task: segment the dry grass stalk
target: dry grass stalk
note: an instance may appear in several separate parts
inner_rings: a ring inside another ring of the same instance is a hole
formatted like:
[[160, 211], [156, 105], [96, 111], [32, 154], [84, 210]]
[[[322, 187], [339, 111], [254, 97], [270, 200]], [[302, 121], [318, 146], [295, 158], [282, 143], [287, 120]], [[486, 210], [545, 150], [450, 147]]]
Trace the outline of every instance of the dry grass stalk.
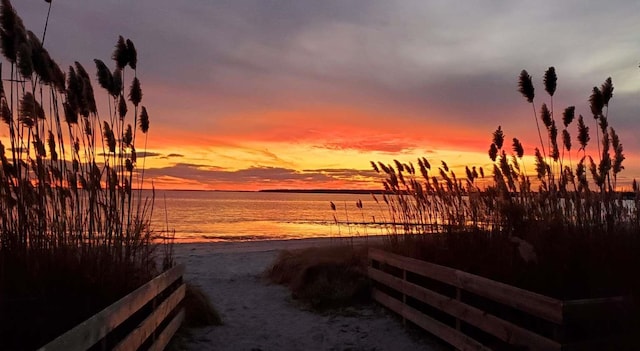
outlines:
[[[136, 72], [137, 56], [133, 43], [120, 37], [114, 56], [117, 67], [113, 75], [102, 61], [96, 60], [99, 84], [108, 94], [111, 113], [103, 120], [97, 108], [90, 76], [78, 61], [69, 67], [66, 77], [35, 35], [26, 29], [8, 0], [2, 0], [0, 11], [0, 39], [3, 54], [11, 67], [7, 86], [2, 85], [0, 100], [3, 124], [9, 131], [9, 145], [0, 145], [0, 331], [9, 337], [0, 338], [0, 348], [36, 347], [145, 282], [157, 273], [152, 233], [150, 222], [153, 201], [132, 190], [134, 178], [141, 189], [142, 182], [136, 156], [136, 132], [138, 123], [146, 138], [149, 117], [144, 106], [140, 124], [137, 119], [142, 92], [138, 78], [134, 78], [129, 94], [134, 107], [134, 116], [128, 115], [123, 82], [127, 65]], [[30, 330], [38, 330], [37, 338], [30, 335]]]

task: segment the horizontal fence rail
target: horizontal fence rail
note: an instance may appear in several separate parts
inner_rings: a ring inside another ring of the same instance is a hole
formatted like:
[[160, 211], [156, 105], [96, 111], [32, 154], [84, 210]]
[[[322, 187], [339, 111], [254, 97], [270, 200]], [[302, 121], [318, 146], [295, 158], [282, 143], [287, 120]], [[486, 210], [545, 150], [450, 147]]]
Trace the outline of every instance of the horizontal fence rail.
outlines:
[[624, 297], [562, 301], [458, 270], [394, 254], [370, 247], [368, 275], [374, 282], [373, 299], [425, 330], [437, 336], [460, 350], [490, 350], [493, 343], [532, 350], [559, 350], [598, 349], [599, 345], [608, 345], [610, 338], [600, 338], [599, 342], [568, 340], [567, 330], [572, 330], [570, 324], [580, 325], [581, 321], [586, 320], [590, 323], [599, 318], [615, 316], [619, 311], [628, 310], [631, 301]]
[[[185, 296], [186, 286], [182, 280], [184, 272], [184, 265], [177, 265], [142, 286], [39, 349], [39, 351], [85, 351], [97, 345], [103, 350], [137, 350], [142, 344], [149, 343], [150, 350], [163, 350], [181, 324], [184, 317], [184, 312], [180, 304]], [[130, 330], [115, 336], [114, 331], [124, 323], [132, 321], [133, 315], [142, 320]]]

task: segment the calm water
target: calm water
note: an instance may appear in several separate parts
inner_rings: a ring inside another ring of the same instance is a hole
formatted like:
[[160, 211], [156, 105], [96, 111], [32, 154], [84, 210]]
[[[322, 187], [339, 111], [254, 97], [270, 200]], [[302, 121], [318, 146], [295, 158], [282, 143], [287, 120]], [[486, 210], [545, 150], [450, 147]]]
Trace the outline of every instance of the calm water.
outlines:
[[[370, 222], [383, 219], [386, 208], [376, 203], [370, 195], [338, 194], [306, 194], [284, 193], [240, 192], [162, 191], [157, 191], [156, 195], [153, 218], [153, 227], [156, 231], [165, 229], [167, 221], [169, 229], [175, 229], [177, 241], [191, 241], [257, 240], [270, 239], [287, 239], [355, 235], [371, 235], [382, 234], [381, 227], [352, 224], [356, 222]], [[359, 199], [363, 202], [363, 210], [357, 208], [356, 203]], [[332, 211], [330, 205], [331, 200], [336, 206], [336, 212]], [[334, 218], [334, 214], [342, 224], [336, 225]], [[347, 219], [352, 225], [346, 225]]]

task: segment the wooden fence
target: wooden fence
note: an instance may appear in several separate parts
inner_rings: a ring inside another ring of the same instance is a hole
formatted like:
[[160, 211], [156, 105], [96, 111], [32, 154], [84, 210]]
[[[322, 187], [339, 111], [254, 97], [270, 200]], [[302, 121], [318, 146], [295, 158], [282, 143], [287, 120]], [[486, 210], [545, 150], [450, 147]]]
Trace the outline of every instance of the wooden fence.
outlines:
[[628, 323], [630, 300], [623, 297], [565, 301], [555, 299], [454, 269], [370, 248], [368, 274], [374, 282], [373, 299], [425, 330], [435, 335], [460, 350], [522, 349], [527, 350], [585, 350], [610, 349], [613, 342], [628, 343], [619, 332]]
[[179, 306], [185, 295], [186, 287], [182, 280], [184, 265], [178, 265], [160, 275], [144, 285], [39, 349], [41, 351], [63, 350], [67, 351], [104, 350], [137, 350], [143, 345], [150, 350], [163, 350], [182, 323], [184, 316], [184, 310]]

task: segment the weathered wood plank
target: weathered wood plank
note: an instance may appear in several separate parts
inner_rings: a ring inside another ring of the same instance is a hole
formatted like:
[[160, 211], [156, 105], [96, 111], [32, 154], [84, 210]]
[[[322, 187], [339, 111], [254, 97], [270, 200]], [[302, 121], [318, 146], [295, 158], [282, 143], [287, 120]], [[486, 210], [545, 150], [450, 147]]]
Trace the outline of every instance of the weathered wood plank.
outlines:
[[155, 309], [153, 313], [150, 315], [141, 323], [117, 345], [112, 349], [115, 351], [136, 351], [144, 342], [158, 327], [182, 300], [184, 297], [186, 289], [186, 285], [182, 284], [177, 290]]
[[376, 301], [427, 331], [447, 342], [459, 350], [466, 351], [491, 351], [490, 349], [481, 344], [460, 332], [432, 318], [427, 316], [378, 290], [374, 288], [372, 295]]
[[557, 324], [563, 324], [562, 301], [519, 288], [465, 272], [458, 271], [457, 276], [461, 288], [468, 291], [525, 312], [535, 316]]
[[64, 334], [55, 339], [38, 350], [43, 351], [58, 350], [73, 351], [82, 351], [86, 350], [103, 338], [110, 332], [162, 291], [182, 276], [184, 272], [184, 265], [179, 265], [165, 272], [95, 315], [86, 320]]
[[185, 313], [183, 308], [181, 308], [177, 315], [176, 315], [163, 331], [158, 337], [153, 345], [150, 347], [149, 351], [163, 351], [166, 347], [169, 342], [181, 325], [184, 319]]
[[450, 297], [445, 296], [438, 293], [417, 285], [370, 267], [368, 273], [372, 279], [447, 313], [457, 319], [462, 320], [510, 344], [515, 345], [528, 346], [532, 350], [561, 350], [561, 344], [497, 317]]
[[515, 308], [560, 325], [563, 320], [563, 308], [562, 301], [482, 277], [447, 267], [415, 259], [394, 254], [370, 247], [369, 252], [370, 259], [413, 272], [465, 290]]
[[448, 267], [432, 264], [428, 262], [415, 259], [404, 256], [394, 254], [389, 252], [374, 248], [369, 248], [368, 254], [370, 259], [413, 272], [443, 282], [447, 284], [456, 286], [457, 284], [456, 270]]

